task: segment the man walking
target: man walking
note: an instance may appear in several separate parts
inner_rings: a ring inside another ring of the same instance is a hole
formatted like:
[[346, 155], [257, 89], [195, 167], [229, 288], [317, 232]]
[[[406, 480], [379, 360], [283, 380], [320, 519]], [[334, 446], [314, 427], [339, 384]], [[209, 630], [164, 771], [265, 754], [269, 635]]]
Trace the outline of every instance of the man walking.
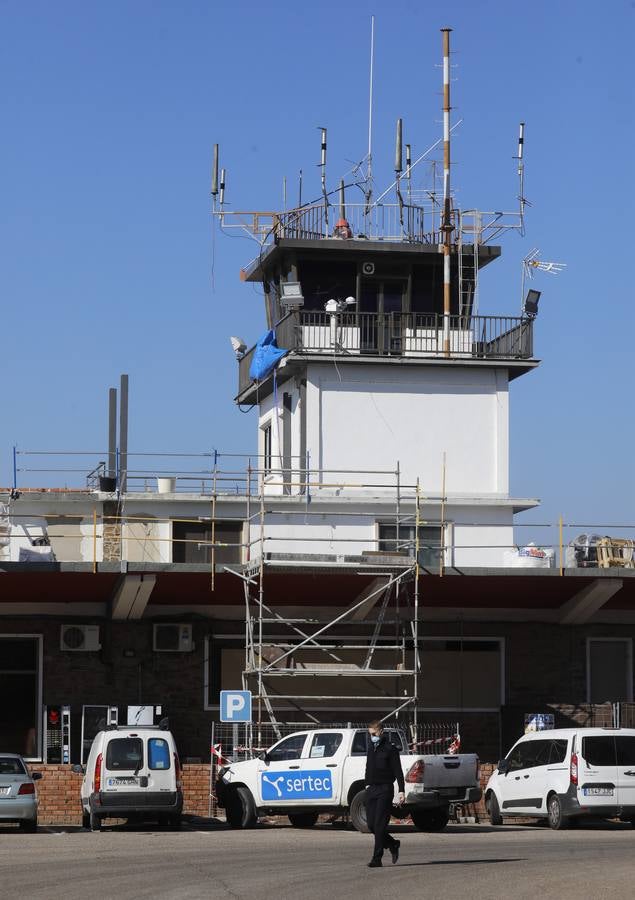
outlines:
[[375, 838], [373, 855], [368, 867], [381, 867], [384, 848], [390, 850], [393, 864], [397, 862], [399, 855], [400, 842], [392, 837], [388, 831], [394, 792], [394, 781], [397, 780], [399, 791], [398, 804], [403, 804], [405, 800], [405, 787], [399, 752], [390, 742], [384, 733], [382, 724], [378, 719], [369, 723], [368, 730], [370, 736], [365, 773], [367, 823]]

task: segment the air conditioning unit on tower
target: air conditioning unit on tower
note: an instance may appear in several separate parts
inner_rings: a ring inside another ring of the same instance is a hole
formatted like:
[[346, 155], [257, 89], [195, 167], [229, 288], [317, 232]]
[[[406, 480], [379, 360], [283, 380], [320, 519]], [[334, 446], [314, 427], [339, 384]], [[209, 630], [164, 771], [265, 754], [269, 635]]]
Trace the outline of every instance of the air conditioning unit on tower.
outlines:
[[165, 652], [191, 652], [194, 648], [192, 637], [192, 625], [184, 623], [161, 623], [153, 625], [153, 647], [154, 651]]
[[68, 625], [61, 625], [60, 634], [60, 649], [63, 651], [97, 651], [101, 649], [101, 645], [99, 641], [99, 625], [80, 625], [70, 624]]

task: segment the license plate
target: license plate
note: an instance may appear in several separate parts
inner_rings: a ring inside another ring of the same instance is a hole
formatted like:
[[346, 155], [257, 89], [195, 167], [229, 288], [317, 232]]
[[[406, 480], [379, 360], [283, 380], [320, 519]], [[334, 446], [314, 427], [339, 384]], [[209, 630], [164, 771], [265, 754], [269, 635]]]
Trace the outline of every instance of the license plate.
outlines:
[[594, 787], [592, 788], [583, 788], [583, 796], [613, 796], [613, 788], [606, 788]]
[[10, 794], [11, 788], [10, 786], [0, 786], [0, 796], [6, 796]]
[[107, 779], [107, 787], [125, 786], [134, 785], [138, 785], [139, 781], [137, 777], [131, 776], [133, 777], [115, 777]]

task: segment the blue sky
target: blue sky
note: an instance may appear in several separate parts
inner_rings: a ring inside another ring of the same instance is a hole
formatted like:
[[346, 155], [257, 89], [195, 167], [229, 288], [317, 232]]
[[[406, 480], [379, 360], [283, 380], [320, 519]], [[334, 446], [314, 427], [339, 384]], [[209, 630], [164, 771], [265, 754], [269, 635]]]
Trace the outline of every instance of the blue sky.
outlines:
[[527, 237], [508, 235], [503, 242], [503, 257], [481, 279], [481, 312], [515, 315], [519, 305], [521, 257], [533, 246], [568, 266], [564, 274], [535, 282], [543, 292], [535, 342], [542, 368], [512, 384], [512, 492], [543, 498], [542, 521], [562, 515], [583, 523], [634, 521], [632, 380], [633, 266], [631, 258], [633, 107], [632, 48], [635, 35], [635, 2], [461, 2], [439, 4], [191, 2], [14, 2], [3, 0], [0, 54], [3, 137], [0, 147], [0, 205], [3, 415], [0, 430], [0, 483], [10, 483], [10, 446], [101, 449], [106, 444], [106, 393], [122, 371], [131, 374], [130, 449], [252, 450], [257, 422], [233, 407], [237, 373], [227, 337], [235, 333], [251, 341], [263, 330], [262, 298], [237, 275], [258, 249], [246, 239], [211, 235], [209, 181], [212, 144], [218, 141], [228, 173], [227, 199], [236, 208], [274, 208], [281, 205], [282, 179], [304, 169], [306, 197], [318, 194], [319, 124], [329, 128], [329, 170], [332, 185], [366, 150], [369, 21], [376, 14], [375, 169], [377, 186], [390, 181], [395, 120], [400, 115], [415, 156], [440, 136], [440, 26], [453, 26], [453, 117], [465, 119], [453, 140], [454, 184], [462, 207], [509, 208], [517, 194], [513, 159], [518, 123], [526, 120]]

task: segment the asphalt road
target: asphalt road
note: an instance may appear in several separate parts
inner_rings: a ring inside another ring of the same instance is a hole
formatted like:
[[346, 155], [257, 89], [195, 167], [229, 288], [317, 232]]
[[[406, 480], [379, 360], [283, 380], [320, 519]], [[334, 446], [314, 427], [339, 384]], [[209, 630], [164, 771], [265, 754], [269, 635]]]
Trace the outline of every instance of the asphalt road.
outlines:
[[325, 825], [306, 830], [267, 826], [244, 832], [229, 831], [226, 827], [189, 825], [180, 830], [122, 826], [93, 834], [80, 830], [44, 828], [36, 835], [22, 835], [0, 827], [0, 896], [2, 900], [48, 898], [103, 900], [110, 898], [155, 898], [231, 900], [319, 900], [394, 898], [445, 900], [485, 898], [594, 898], [631, 898], [635, 895], [634, 830], [630, 825], [583, 826], [575, 830], [556, 832], [540, 826], [449, 826], [443, 834], [421, 834], [404, 827], [393, 831], [401, 841], [401, 858], [395, 867], [387, 858], [383, 869], [367, 869], [371, 851], [371, 837]]

